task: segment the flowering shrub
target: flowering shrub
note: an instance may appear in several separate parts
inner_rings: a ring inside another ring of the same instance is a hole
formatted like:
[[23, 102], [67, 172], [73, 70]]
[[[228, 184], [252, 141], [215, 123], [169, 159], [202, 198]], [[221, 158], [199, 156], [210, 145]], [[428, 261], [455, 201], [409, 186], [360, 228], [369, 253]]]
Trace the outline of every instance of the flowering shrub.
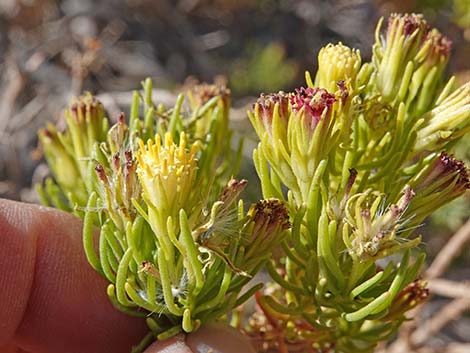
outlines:
[[450, 52], [450, 41], [435, 29], [431, 29], [421, 15], [405, 15], [393, 14], [384, 33], [379, 22], [371, 62], [362, 64], [359, 52], [341, 44], [324, 47], [319, 54], [319, 68], [314, 80], [306, 73], [307, 86], [289, 94], [284, 93], [261, 95], [249, 116], [261, 141], [253, 156], [265, 197], [277, 197], [286, 203], [294, 226], [281, 245], [285, 252], [285, 258], [272, 260], [266, 265], [273, 281], [257, 297], [259, 310], [254, 314], [247, 329], [261, 351], [310, 351], [365, 352], [372, 351], [379, 341], [388, 339], [406, 318], [405, 313], [427, 298], [425, 283], [417, 277], [425, 256], [418, 247], [421, 242], [420, 236], [413, 236], [413, 232], [433, 211], [464, 193], [470, 187], [468, 172], [463, 164], [448, 154], [453, 142], [467, 132], [470, 126], [470, 111], [468, 85], [455, 89], [453, 77], [445, 84], [443, 75]]
[[[443, 75], [450, 53], [450, 41], [427, 23], [421, 15], [392, 15], [384, 32], [379, 22], [371, 62], [362, 63], [360, 52], [341, 44], [329, 44], [319, 52], [319, 68], [314, 79], [306, 72], [306, 86], [289, 93], [262, 94], [248, 115], [261, 142], [252, 155], [265, 199], [246, 208], [240, 198], [247, 181], [234, 179], [240, 161], [241, 144], [235, 152], [230, 143], [232, 133], [229, 127], [230, 92], [226, 87], [204, 84], [191, 87], [170, 109], [152, 102], [152, 81], [145, 81], [143, 93], [135, 92], [129, 120], [122, 114], [111, 127], [102, 106], [90, 93], [75, 100], [64, 114], [68, 128], [61, 133], [52, 124], [38, 133], [53, 177], [37, 188], [44, 204], [75, 213], [84, 218], [83, 236], [85, 252], [92, 267], [109, 281], [108, 297], [119, 310], [145, 318], [150, 332], [134, 350], [139, 351], [154, 339], [163, 339], [182, 331], [191, 333], [203, 323], [224, 318], [254, 294], [258, 305], [246, 326], [238, 319], [238, 326], [248, 332], [259, 351], [346, 352], [371, 352], [379, 341], [388, 339], [406, 318], [406, 313], [427, 298], [426, 283], [418, 277], [425, 255], [418, 247], [422, 239], [413, 232], [436, 209], [463, 194], [470, 186], [467, 168], [449, 153], [451, 146], [470, 129], [470, 103], [469, 84], [456, 89], [453, 77], [446, 83]], [[262, 285], [243, 288], [261, 268], [266, 268], [272, 280], [261, 290]], [[95, 228], [99, 239], [95, 248]]]

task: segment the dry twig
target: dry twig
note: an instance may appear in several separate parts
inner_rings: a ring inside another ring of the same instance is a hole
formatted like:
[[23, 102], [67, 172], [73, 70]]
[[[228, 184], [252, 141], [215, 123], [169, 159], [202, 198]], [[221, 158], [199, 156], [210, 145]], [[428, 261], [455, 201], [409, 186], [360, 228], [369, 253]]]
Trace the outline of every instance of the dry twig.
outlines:
[[451, 321], [458, 319], [463, 312], [470, 309], [470, 299], [466, 298], [460, 298], [454, 300], [445, 306], [438, 312], [432, 317], [428, 320], [422, 323], [411, 336], [412, 344], [418, 346], [423, 344], [435, 333], [442, 329], [445, 325]]
[[428, 281], [428, 287], [432, 294], [440, 295], [451, 298], [465, 298], [470, 300], [470, 283], [467, 281], [461, 282], [457, 282], [444, 279], [434, 279]]
[[440, 277], [446, 270], [449, 266], [453, 259], [461, 252], [464, 247], [465, 243], [470, 240], [470, 218], [452, 237], [447, 243], [444, 247], [439, 253], [428, 269], [425, 274], [426, 279], [432, 279]]

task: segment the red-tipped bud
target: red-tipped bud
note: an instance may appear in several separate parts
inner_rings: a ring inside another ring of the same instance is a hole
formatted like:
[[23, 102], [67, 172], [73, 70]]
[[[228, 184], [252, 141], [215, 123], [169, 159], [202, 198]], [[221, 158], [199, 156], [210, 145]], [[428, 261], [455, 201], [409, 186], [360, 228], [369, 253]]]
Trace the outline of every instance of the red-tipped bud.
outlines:
[[254, 107], [265, 125], [266, 128], [272, 124], [274, 109], [275, 105], [278, 104], [278, 114], [282, 121], [287, 122], [289, 115], [289, 97], [286, 93], [282, 92], [277, 92], [279, 93], [261, 94], [256, 103]]
[[[407, 37], [411, 36], [420, 31], [425, 35], [429, 31], [429, 27], [427, 23], [422, 14], [399, 14], [395, 13], [391, 14], [388, 20], [387, 37], [392, 36], [403, 34]], [[397, 33], [398, 30], [401, 33]]]
[[336, 100], [335, 95], [322, 88], [305, 88], [301, 87], [300, 89], [296, 89], [296, 93], [290, 96], [290, 104], [291, 102], [293, 112], [298, 112], [303, 109], [305, 113], [311, 118], [310, 126], [312, 129], [316, 127], [323, 115], [328, 116]]
[[114, 171], [116, 171], [120, 170], [120, 157], [119, 153], [115, 153], [112, 159], [112, 163]]
[[128, 163], [133, 161], [133, 157], [132, 152], [133, 151], [127, 150], [124, 152], [126, 163]]
[[[470, 183], [468, 170], [462, 161], [456, 159], [451, 155], [446, 154], [445, 152], [441, 152], [438, 158], [434, 162], [430, 168], [429, 172], [417, 186], [418, 190], [421, 190], [428, 187], [432, 187], [433, 184], [437, 183], [441, 184], [439, 188], [434, 190], [434, 192], [443, 190], [447, 187], [457, 178], [455, 187], [463, 191], [470, 188]], [[445, 178], [446, 182], [442, 183]]]
[[438, 65], [442, 63], [446, 63], [449, 59], [452, 47], [452, 41], [447, 37], [441, 33], [437, 29], [433, 29], [427, 34], [424, 46], [428, 49], [423, 53], [426, 57], [426, 61], [431, 65]]
[[120, 113], [117, 120], [118, 124], [125, 124], [125, 116], [124, 112], [120, 112]]
[[97, 164], [95, 168], [95, 170], [99, 179], [104, 183], [107, 184], [109, 183], [108, 180], [106, 173], [103, 166], [101, 164]]

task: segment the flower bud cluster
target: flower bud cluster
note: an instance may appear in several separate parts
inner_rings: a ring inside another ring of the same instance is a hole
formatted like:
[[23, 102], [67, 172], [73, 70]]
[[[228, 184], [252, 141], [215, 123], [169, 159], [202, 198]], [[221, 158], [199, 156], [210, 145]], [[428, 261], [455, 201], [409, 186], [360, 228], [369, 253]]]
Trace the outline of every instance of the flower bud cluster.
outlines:
[[[323, 88], [302, 87], [291, 93], [262, 94], [255, 104], [253, 111], [248, 113], [251, 121], [261, 141], [259, 151], [254, 151], [255, 166], [260, 174], [265, 158], [280, 177], [282, 182], [290, 189], [298, 205], [302, 203], [312, 187], [311, 180], [319, 163], [343, 137], [344, 128], [351, 116], [351, 109], [343, 105], [343, 100], [341, 96], [344, 92], [338, 92], [339, 96], [330, 92]], [[278, 196], [278, 192], [265, 193], [265, 197]]]

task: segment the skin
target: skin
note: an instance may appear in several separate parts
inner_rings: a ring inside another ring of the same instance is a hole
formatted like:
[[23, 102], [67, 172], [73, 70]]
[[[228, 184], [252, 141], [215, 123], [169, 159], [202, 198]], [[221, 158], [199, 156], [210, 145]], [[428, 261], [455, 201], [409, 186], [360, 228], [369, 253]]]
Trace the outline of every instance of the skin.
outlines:
[[[125, 315], [113, 308], [106, 295], [107, 282], [91, 269], [82, 250], [81, 221], [69, 214], [40, 206], [5, 200], [0, 200], [0, 353], [109, 353], [129, 353], [132, 346], [141, 340], [147, 331], [143, 320]], [[233, 353], [237, 352], [255, 353], [247, 339], [234, 329], [221, 324], [213, 324], [203, 327], [194, 334], [176, 336], [166, 341], [153, 343], [144, 353]]]

